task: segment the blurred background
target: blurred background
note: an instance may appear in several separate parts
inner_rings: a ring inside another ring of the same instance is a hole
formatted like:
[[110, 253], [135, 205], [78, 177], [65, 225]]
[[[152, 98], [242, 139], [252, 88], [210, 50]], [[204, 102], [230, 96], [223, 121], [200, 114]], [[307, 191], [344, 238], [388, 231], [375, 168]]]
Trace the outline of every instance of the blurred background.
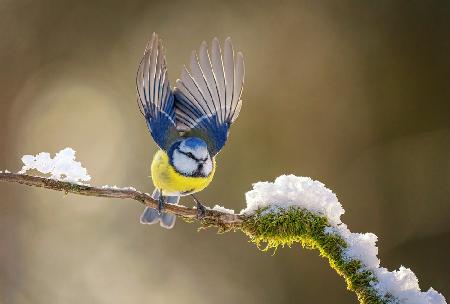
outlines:
[[[450, 1], [276, 1], [255, 4], [248, 1], [134, 1], [0, 0], [0, 170], [19, 171], [21, 155], [46, 151], [54, 153], [70, 145], [93, 178], [90, 184], [131, 186], [150, 193], [149, 165], [156, 147], [136, 106], [135, 74], [147, 40], [155, 30], [165, 42], [170, 79], [173, 83], [193, 50], [205, 39], [232, 37], [236, 48], [245, 54], [246, 74], [243, 96], [244, 104], [227, 145], [218, 158], [218, 168], [214, 182], [198, 197], [208, 205], [220, 204], [239, 212], [244, 206], [244, 194], [256, 180], [272, 180], [285, 172], [319, 179], [336, 192], [346, 211], [343, 220], [355, 232], [374, 232], [378, 237], [382, 265], [392, 270], [402, 265], [412, 268], [419, 278], [422, 290], [432, 287], [450, 298], [450, 264], [447, 257], [450, 246], [450, 161], [449, 87], [450, 73]], [[356, 297], [345, 289], [344, 282], [315, 251], [302, 250], [299, 245], [279, 250], [275, 256], [259, 251], [240, 233], [216, 234], [215, 230], [197, 232], [195, 225], [179, 221], [172, 231], [141, 225], [138, 220], [142, 207], [135, 202], [65, 195], [52, 191], [0, 183], [0, 303], [356, 303]], [[194, 205], [190, 199], [182, 199], [183, 204]]]

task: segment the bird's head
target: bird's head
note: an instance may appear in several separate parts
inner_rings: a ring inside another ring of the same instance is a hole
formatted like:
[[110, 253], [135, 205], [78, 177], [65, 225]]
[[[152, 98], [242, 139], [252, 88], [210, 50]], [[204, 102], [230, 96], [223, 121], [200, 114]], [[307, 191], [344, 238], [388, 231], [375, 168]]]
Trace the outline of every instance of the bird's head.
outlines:
[[213, 163], [210, 154], [209, 154], [207, 145], [202, 139], [194, 137], [189, 137], [173, 144], [169, 151], [169, 156], [170, 162], [177, 172], [186, 176], [195, 177], [206, 177], [210, 175], [213, 169]]

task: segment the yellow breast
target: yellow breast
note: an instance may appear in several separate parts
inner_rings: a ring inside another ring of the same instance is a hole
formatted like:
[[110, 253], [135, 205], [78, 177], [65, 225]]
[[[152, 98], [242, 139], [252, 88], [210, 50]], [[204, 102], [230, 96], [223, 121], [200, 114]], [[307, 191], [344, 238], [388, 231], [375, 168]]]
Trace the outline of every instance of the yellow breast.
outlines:
[[215, 159], [213, 159], [213, 166], [211, 174], [207, 177], [188, 177], [176, 172], [169, 162], [169, 158], [166, 152], [160, 149], [155, 155], [151, 167], [151, 174], [154, 185], [157, 189], [163, 189], [163, 195], [184, 195], [201, 191], [202, 190], [207, 187], [212, 180], [215, 172]]

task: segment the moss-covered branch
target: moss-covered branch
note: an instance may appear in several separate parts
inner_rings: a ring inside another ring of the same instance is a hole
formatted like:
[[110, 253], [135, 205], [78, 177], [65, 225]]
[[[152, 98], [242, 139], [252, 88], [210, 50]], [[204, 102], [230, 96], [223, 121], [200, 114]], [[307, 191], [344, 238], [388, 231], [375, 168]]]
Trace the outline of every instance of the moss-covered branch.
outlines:
[[[259, 209], [256, 213], [250, 216], [241, 214], [237, 215], [219, 211], [207, 209], [204, 218], [197, 219], [197, 210], [180, 205], [166, 204], [165, 211], [180, 216], [188, 221], [198, 221], [202, 228], [219, 227], [219, 233], [239, 229], [249, 236], [250, 240], [263, 250], [276, 249], [280, 246], [290, 246], [295, 243], [300, 243], [305, 249], [319, 249], [320, 255], [328, 259], [330, 265], [340, 275], [344, 278], [347, 284], [347, 288], [356, 294], [360, 303], [370, 304], [393, 303], [399, 302], [391, 296], [380, 296], [372, 286], [377, 280], [373, 273], [363, 267], [361, 261], [345, 257], [346, 242], [339, 235], [327, 232], [326, 228], [330, 226], [326, 218], [306, 210], [294, 207], [272, 211]], [[0, 181], [18, 183], [30, 186], [39, 187], [81, 195], [134, 200], [146, 206], [156, 207], [158, 203], [147, 194], [131, 189], [101, 188], [22, 174], [6, 173], [0, 173]]]
[[300, 243], [304, 248], [311, 249], [318, 249], [321, 256], [328, 259], [330, 266], [340, 275], [345, 279], [348, 289], [356, 293], [360, 303], [369, 303], [371, 304], [392, 303], [392, 297], [381, 298], [374, 289], [370, 283], [378, 281], [372, 272], [364, 268], [360, 261], [346, 258], [343, 252], [347, 246], [346, 242], [339, 235], [332, 233], [328, 233], [326, 228], [330, 226], [326, 218], [305, 210], [292, 207], [287, 210], [280, 210], [277, 212], [266, 212], [266, 210], [258, 210], [254, 216], [247, 219], [243, 224], [241, 229], [249, 236], [251, 241], [257, 245], [262, 250], [276, 249], [280, 246], [290, 246], [295, 243]]

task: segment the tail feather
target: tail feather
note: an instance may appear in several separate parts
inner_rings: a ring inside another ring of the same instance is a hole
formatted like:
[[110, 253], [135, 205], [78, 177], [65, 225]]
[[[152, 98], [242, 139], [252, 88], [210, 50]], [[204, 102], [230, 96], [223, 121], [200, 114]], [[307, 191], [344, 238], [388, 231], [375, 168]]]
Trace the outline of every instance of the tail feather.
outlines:
[[160, 226], [167, 229], [170, 229], [174, 227], [176, 219], [176, 216], [173, 214], [166, 213], [162, 213], [161, 217]]
[[159, 222], [161, 218], [161, 215], [156, 209], [152, 208], [146, 207], [143, 213], [141, 214], [140, 221], [141, 224], [155, 224]]
[[[140, 224], [155, 224], [159, 222], [161, 227], [168, 229], [171, 229], [175, 225], [176, 217], [175, 215], [163, 212], [159, 213], [155, 208], [146, 207], [140, 218]], [[178, 196], [170, 196], [166, 198], [166, 202], [173, 204], [178, 204], [180, 197]], [[152, 199], [159, 200], [159, 192], [156, 188], [152, 195]]]
[[[167, 229], [171, 229], [175, 225], [176, 217], [174, 214], [164, 213], [162, 213], [161, 217], [160, 226], [165, 228]], [[178, 196], [171, 196], [167, 197], [167, 203], [174, 204], [178, 204], [180, 199], [180, 197]]]

